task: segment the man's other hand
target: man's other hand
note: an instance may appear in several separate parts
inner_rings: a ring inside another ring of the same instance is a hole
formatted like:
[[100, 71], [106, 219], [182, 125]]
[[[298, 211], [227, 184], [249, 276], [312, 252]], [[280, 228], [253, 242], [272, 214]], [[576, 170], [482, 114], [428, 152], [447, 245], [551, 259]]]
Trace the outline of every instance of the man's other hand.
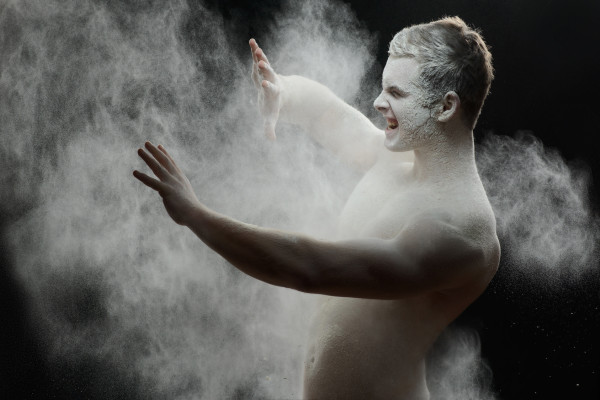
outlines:
[[266, 56], [263, 51], [258, 45], [255, 39], [250, 39], [249, 42], [253, 59], [252, 78], [255, 86], [258, 90], [258, 98], [260, 111], [264, 119], [264, 123], [265, 135], [272, 140], [276, 140], [275, 127], [279, 117], [280, 110], [282, 105], [281, 86], [281, 81], [271, 66]]

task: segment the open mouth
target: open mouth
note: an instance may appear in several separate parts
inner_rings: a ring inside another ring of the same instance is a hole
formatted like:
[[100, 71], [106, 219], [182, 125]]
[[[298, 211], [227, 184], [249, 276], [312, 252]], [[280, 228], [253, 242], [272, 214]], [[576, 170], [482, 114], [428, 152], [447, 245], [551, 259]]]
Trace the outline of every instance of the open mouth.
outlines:
[[389, 129], [394, 129], [398, 127], [398, 123], [397, 120], [393, 119], [387, 119], [388, 126], [386, 127]]

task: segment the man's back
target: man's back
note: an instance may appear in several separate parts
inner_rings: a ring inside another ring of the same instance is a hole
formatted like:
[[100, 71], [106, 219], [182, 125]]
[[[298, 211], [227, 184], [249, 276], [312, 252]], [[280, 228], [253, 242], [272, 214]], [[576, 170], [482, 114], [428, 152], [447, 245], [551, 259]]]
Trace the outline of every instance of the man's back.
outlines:
[[499, 251], [495, 230], [494, 218], [476, 173], [460, 174], [459, 181], [436, 184], [425, 182], [415, 182], [411, 175], [412, 163], [403, 163], [384, 155], [364, 177], [351, 195], [342, 214], [339, 231], [341, 237], [372, 237], [389, 240], [397, 235], [409, 219], [442, 216], [462, 230], [469, 231], [486, 249], [487, 255], [477, 267], [481, 271], [463, 286], [445, 291], [437, 291], [395, 300], [382, 300], [336, 297], [325, 297], [313, 322], [305, 365], [305, 399], [378, 399], [429, 399], [425, 379], [425, 355], [440, 332], [482, 292], [495, 272]]

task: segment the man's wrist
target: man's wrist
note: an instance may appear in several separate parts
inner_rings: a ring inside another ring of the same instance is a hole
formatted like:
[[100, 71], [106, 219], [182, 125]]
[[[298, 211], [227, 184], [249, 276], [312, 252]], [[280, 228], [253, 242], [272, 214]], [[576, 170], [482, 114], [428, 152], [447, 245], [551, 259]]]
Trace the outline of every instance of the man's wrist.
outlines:
[[183, 225], [195, 231], [196, 227], [201, 226], [204, 220], [206, 220], [210, 211], [208, 208], [201, 203], [194, 206], [186, 213], [186, 217], [184, 218]]

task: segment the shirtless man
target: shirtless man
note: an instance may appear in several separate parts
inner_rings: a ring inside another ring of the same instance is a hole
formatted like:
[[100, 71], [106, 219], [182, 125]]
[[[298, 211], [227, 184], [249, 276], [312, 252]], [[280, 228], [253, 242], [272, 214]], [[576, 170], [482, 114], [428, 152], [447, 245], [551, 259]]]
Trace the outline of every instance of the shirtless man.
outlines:
[[373, 125], [370, 121], [323, 86], [300, 76], [278, 76], [255, 41], [250, 41], [253, 59], [253, 79], [257, 87], [267, 135], [274, 139], [278, 117], [299, 124], [321, 144], [366, 173], [342, 210], [338, 238], [328, 241], [246, 224], [212, 211], [198, 201], [189, 182], [163, 147], [148, 143], [138, 152], [158, 179], [134, 170], [134, 176], [161, 195], [167, 211], [176, 223], [189, 227], [201, 240], [243, 272], [265, 282], [305, 292], [326, 295], [312, 326], [304, 375], [304, 398], [309, 399], [429, 399], [424, 370], [426, 353], [441, 331], [483, 292], [498, 267], [500, 250], [495, 228], [495, 219], [478, 175], [474, 157], [473, 129], [492, 79], [491, 55], [481, 37], [458, 18], [449, 18], [404, 29], [390, 43], [390, 55], [383, 72], [382, 91], [373, 104], [389, 122], [384, 133]]

